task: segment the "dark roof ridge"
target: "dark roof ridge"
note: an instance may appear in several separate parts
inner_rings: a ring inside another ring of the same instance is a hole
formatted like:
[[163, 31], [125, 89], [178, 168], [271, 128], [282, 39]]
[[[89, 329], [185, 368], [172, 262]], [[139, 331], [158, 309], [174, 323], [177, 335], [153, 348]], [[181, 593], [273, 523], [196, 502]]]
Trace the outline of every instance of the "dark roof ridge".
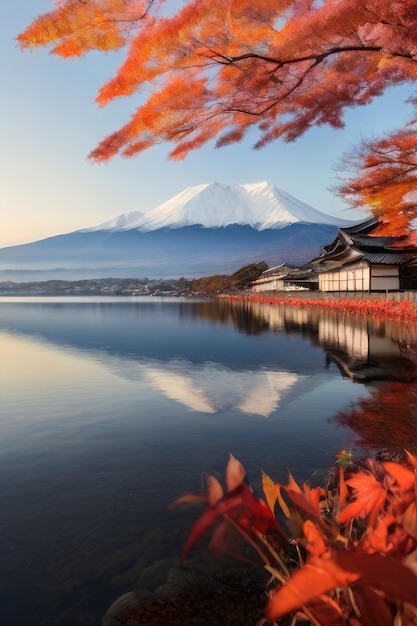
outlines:
[[375, 217], [373, 217], [361, 223], [351, 226], [338, 228], [338, 229], [349, 236], [359, 234], [367, 234], [372, 231], [376, 229], [379, 224], [381, 223], [379, 219]]

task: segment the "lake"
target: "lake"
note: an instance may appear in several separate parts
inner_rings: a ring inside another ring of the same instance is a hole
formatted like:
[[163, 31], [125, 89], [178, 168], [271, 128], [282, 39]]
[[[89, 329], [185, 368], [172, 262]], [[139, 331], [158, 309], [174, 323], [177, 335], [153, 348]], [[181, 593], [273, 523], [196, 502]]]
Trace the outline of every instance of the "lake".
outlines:
[[280, 306], [185, 299], [68, 297], [64, 298], [0, 298], [1, 394], [0, 398], [1, 600], [0, 624], [10, 626], [99, 624], [106, 609], [119, 595], [133, 589], [145, 567], [164, 557], [179, 556], [185, 536], [197, 512], [192, 506], [170, 510], [166, 507], [179, 495], [201, 490], [201, 476], [208, 471], [221, 477], [230, 451], [243, 463], [255, 492], [261, 497], [261, 469], [276, 481], [286, 481], [288, 468], [301, 481], [332, 466], [336, 453], [344, 447], [361, 456], [388, 447], [395, 449], [417, 446], [414, 329], [336, 316], [329, 313]]

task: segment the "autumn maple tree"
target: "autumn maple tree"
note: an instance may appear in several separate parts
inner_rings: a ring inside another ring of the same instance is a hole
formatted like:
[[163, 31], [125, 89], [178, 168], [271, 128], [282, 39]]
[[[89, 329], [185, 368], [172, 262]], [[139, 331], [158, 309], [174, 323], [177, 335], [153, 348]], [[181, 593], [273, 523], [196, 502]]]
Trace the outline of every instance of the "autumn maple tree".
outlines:
[[351, 172], [351, 177], [340, 184], [336, 191], [354, 207], [369, 206], [375, 216], [386, 222], [386, 227], [379, 229], [381, 234], [385, 232], [395, 236], [403, 234], [417, 215], [417, 126], [413, 119], [407, 128], [388, 134], [384, 137], [373, 141], [362, 141], [360, 145], [342, 158], [339, 165], [342, 170]]
[[[417, 7], [414, 0], [321, 0], [189, 0], [181, 3], [159, 0], [58, 0], [52, 11], [37, 18], [17, 37], [22, 49], [50, 45], [51, 52], [65, 58], [79, 56], [93, 50], [106, 52], [125, 49], [125, 59], [114, 77], [101, 87], [96, 101], [101, 107], [118, 97], [140, 94], [141, 102], [126, 124], [103, 140], [91, 153], [92, 160], [104, 161], [118, 154], [130, 157], [160, 142], [171, 142], [174, 146], [170, 154], [171, 159], [181, 159], [190, 151], [214, 139], [217, 146], [240, 141], [252, 126], [258, 130], [257, 149], [276, 139], [292, 142], [313, 126], [328, 124], [336, 128], [344, 126], [343, 115], [348, 107], [366, 105], [391, 86], [414, 82], [417, 75]], [[359, 147], [348, 160], [352, 170], [350, 179], [340, 186], [339, 192], [357, 205], [367, 203], [382, 220], [399, 216], [395, 229], [406, 227], [417, 212], [417, 203], [413, 196], [416, 174], [416, 127], [412, 120], [407, 128]]]

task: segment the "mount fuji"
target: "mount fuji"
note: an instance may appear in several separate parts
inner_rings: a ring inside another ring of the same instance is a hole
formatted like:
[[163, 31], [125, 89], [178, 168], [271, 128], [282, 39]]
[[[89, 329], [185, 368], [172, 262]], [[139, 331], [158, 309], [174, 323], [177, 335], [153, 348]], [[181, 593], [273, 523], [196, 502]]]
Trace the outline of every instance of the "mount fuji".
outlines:
[[143, 232], [164, 228], [174, 229], [197, 225], [207, 228], [227, 227], [233, 224], [248, 225], [256, 230], [279, 229], [294, 223], [314, 223], [341, 226], [341, 220], [325, 214], [302, 202], [284, 191], [265, 182], [250, 184], [241, 184], [226, 186], [214, 182], [187, 188], [177, 195], [147, 213], [135, 212], [124, 214], [100, 225], [83, 231], [104, 230], [110, 231], [136, 229]]
[[225, 186], [214, 182], [188, 188], [150, 211], [125, 213], [99, 225], [25, 244], [0, 249], [0, 280], [14, 280], [18, 281], [59, 279], [75, 280], [83, 278], [122, 277], [176, 278], [231, 273], [249, 263], [264, 261], [271, 266], [282, 263], [303, 264], [319, 254], [321, 246], [330, 243], [335, 236], [339, 227], [353, 225], [350, 221], [339, 219], [322, 212], [302, 202], [286, 192], [265, 182]]

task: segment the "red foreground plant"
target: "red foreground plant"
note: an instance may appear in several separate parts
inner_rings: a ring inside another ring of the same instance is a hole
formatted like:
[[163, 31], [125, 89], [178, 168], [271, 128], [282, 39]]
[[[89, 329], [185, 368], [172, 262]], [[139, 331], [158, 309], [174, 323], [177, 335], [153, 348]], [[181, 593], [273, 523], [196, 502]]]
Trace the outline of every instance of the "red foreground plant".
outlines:
[[[265, 612], [265, 617], [276, 624], [284, 616], [293, 614], [293, 625], [301, 618], [314, 625], [333, 626], [409, 626], [417, 624], [417, 492], [416, 481], [417, 459], [406, 451], [406, 463], [383, 462], [367, 459], [354, 464], [349, 453], [343, 451], [338, 456], [336, 468], [329, 476], [327, 486], [311, 488], [305, 483], [301, 488], [290, 474], [288, 485], [277, 484], [264, 473], [262, 479], [266, 502], [256, 497], [248, 484], [246, 474], [240, 462], [231, 455], [226, 468], [225, 491], [216, 478], [208, 477], [206, 496], [187, 495], [177, 500], [174, 505], [197, 500], [206, 499], [207, 507], [195, 522], [182, 554], [184, 560], [192, 546], [215, 524], [211, 541], [217, 549], [227, 550], [222, 529], [224, 524], [232, 525], [250, 544], [262, 559], [271, 576], [267, 589], [269, 599]], [[291, 540], [276, 517], [284, 516], [291, 531]]]

